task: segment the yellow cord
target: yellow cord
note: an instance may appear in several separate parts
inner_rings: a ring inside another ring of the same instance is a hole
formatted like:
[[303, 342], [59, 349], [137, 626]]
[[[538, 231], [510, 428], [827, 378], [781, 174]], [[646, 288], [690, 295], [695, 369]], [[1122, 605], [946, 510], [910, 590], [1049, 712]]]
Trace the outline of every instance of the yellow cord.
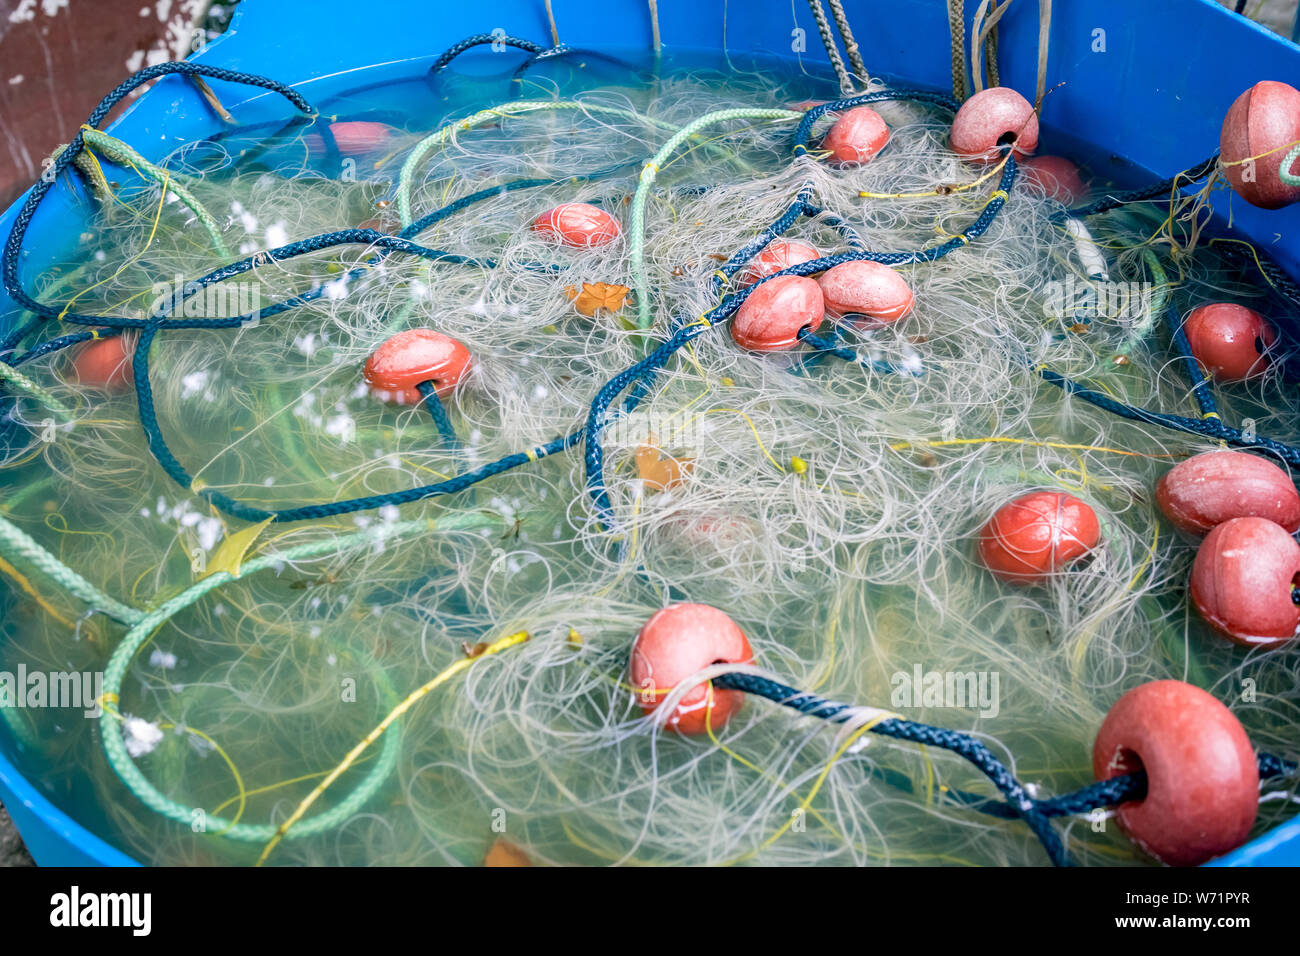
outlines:
[[[800, 802], [799, 809], [806, 812], [823, 785], [831, 770], [844, 754], [859, 738], [885, 719], [898, 718], [896, 714], [882, 712], [874, 718], [858, 728], [843, 741], [821, 772], [809, 792]], [[757, 848], [731, 860], [729, 865], [753, 858], [773, 844], [792, 827], [796, 819], [793, 815], [774, 833]]]
[[368, 747], [381, 737], [387, 729], [421, 699], [479, 660], [524, 643], [531, 637], [527, 631], [520, 631], [494, 641], [478, 656], [458, 660], [411, 694], [399, 704], [359, 743], [347, 755], [298, 806], [294, 811], [279, 827], [260, 855], [256, 865], [261, 866], [292, 827], [300, 820], [319, 797], [344, 773], [351, 767]]
[[44, 598], [24, 575], [2, 558], [0, 558], [0, 572], [9, 575], [29, 597], [33, 599], [44, 611], [60, 623], [69, 628], [75, 628], [75, 623], [65, 617]]
[[1169, 453], [1154, 454], [1130, 451], [1103, 446], [1020, 439], [1007, 436], [993, 436], [982, 438], [960, 439], [910, 442], [906, 441], [889, 445], [890, 449], [897, 451], [918, 446], [931, 447], [957, 446], [990, 443], [1018, 444], [1034, 447], [1044, 447], [1065, 450], [1080, 450], [1112, 453], [1120, 455], [1156, 459], [1174, 457]]
[[[926, 192], [910, 193], [873, 193], [866, 191], [859, 191], [859, 198], [886, 199], [899, 199], [935, 197], [954, 194], [970, 190], [975, 188], [992, 178], [998, 177], [1005, 166], [1010, 154], [986, 173], [974, 181], [957, 186], [945, 187]], [[999, 189], [1005, 199], [1006, 194]]]
[[60, 322], [72, 308], [73, 304], [83, 295], [106, 283], [115, 279], [132, 264], [143, 256], [152, 243], [157, 233], [168, 190], [167, 186], [170, 180], [170, 174], [164, 170], [163, 180], [161, 184], [159, 204], [155, 214], [149, 236], [145, 244], [138, 253], [125, 261], [113, 274], [86, 288], [75, 294], [64, 306], [57, 318]]

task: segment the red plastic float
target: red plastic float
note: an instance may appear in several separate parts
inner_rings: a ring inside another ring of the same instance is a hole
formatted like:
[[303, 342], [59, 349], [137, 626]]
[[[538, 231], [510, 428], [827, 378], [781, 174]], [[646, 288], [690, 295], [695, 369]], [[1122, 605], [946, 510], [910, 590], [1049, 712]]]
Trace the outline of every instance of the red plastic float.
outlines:
[[[330, 132], [340, 153], [345, 156], [357, 156], [364, 155], [388, 148], [400, 131], [386, 124], [372, 121], [341, 121], [329, 124]], [[322, 152], [325, 148], [325, 139], [320, 133], [308, 133], [305, 138], [309, 149], [314, 152]]]
[[793, 348], [798, 342], [798, 334], [804, 327], [815, 333], [820, 328], [825, 309], [822, 291], [814, 279], [796, 276], [778, 276], [759, 285], [741, 305], [731, 323], [731, 334], [736, 343], [744, 348], [756, 351], [775, 351]]
[[130, 345], [121, 334], [89, 341], [77, 348], [72, 359], [72, 370], [75, 381], [82, 386], [104, 389], [111, 392], [122, 391], [129, 387], [132, 379], [132, 366]]
[[982, 563], [999, 578], [1010, 583], [1028, 584], [1059, 571], [1072, 561], [1094, 548], [1100, 539], [1100, 527], [1095, 512], [1088, 504], [1065, 492], [1037, 491], [1019, 497], [999, 508], [979, 533], [977, 551]]
[[1038, 120], [1032, 105], [1015, 90], [1003, 87], [993, 87], [977, 93], [965, 101], [954, 118], [950, 135], [950, 145], [954, 151], [970, 159], [996, 159], [999, 155], [997, 148], [1006, 136], [1014, 137], [1014, 151], [1017, 161], [1033, 152], [1038, 143], [1039, 129]]
[[1280, 525], [1260, 517], [1233, 518], [1215, 527], [1201, 544], [1192, 567], [1191, 598], [1199, 613], [1214, 629], [1233, 642], [1247, 646], [1273, 647], [1292, 640], [1300, 629], [1300, 608], [1293, 602], [1292, 589], [1300, 575], [1300, 546]]
[[820, 257], [819, 251], [810, 244], [795, 240], [776, 240], [766, 247], [752, 259], [748, 265], [738, 276], [738, 285], [743, 288], [748, 286], [761, 279], [800, 263], [814, 260]]
[[1056, 199], [1066, 206], [1075, 206], [1087, 195], [1088, 189], [1076, 164], [1063, 157], [1051, 155], [1043, 155], [1025, 158], [1020, 164], [1020, 170], [1028, 181], [1036, 183], [1043, 191], [1047, 197]]
[[831, 152], [830, 160], [836, 164], [849, 167], [865, 164], [888, 143], [890, 136], [889, 128], [877, 112], [867, 107], [857, 107], [850, 110], [840, 116], [822, 140], [821, 147]]
[[1279, 175], [1281, 163], [1300, 137], [1300, 91], [1283, 82], [1261, 81], [1242, 93], [1228, 110], [1221, 130], [1220, 145], [1221, 161], [1225, 174], [1234, 190], [1251, 204], [1268, 209], [1276, 209], [1300, 199], [1300, 187], [1284, 185]]
[[[670, 606], [654, 614], [640, 630], [632, 651], [629, 680], [637, 690], [639, 703], [646, 715], [652, 713], [677, 683], [713, 663], [747, 663], [752, 661], [752, 650], [744, 633], [727, 614], [708, 605], [685, 603]], [[691, 689], [678, 704], [665, 725], [684, 734], [693, 735], [706, 732], [706, 723], [716, 729], [724, 725], [743, 705], [744, 693], [737, 691], [715, 689], [706, 682]]]
[[533, 221], [532, 229], [555, 242], [569, 246], [582, 248], [603, 246], [613, 242], [621, 236], [621, 228], [617, 220], [600, 208], [586, 203], [565, 203], [543, 212]]
[[417, 328], [397, 333], [382, 344], [368, 359], [364, 368], [364, 378], [374, 394], [382, 399], [400, 404], [419, 404], [423, 399], [416, 386], [423, 382], [432, 382], [438, 395], [445, 396], [451, 393], [467, 372], [472, 362], [471, 354], [466, 346], [454, 339], [430, 329]]
[[1173, 679], [1146, 683], [1124, 694], [1109, 711], [1093, 744], [1093, 771], [1098, 781], [1143, 770], [1147, 775], [1147, 793], [1143, 799], [1122, 804], [1117, 811], [1118, 822], [1134, 843], [1156, 859], [1173, 866], [1194, 866], [1234, 849], [1246, 840], [1257, 815], [1259, 778], [1257, 760], [1247, 734], [1235, 716], [1216, 698], [1196, 687]]
[[906, 280], [894, 269], [884, 264], [863, 260], [853, 260], [835, 266], [828, 270], [817, 280], [825, 300], [826, 313], [833, 318], [862, 317], [880, 324], [892, 323], [907, 315], [913, 307], [914, 296]]
[[1219, 382], [1232, 382], [1258, 377], [1267, 371], [1271, 360], [1263, 353], [1276, 342], [1276, 332], [1260, 314], [1249, 308], [1232, 303], [1211, 303], [1194, 308], [1182, 326], [1194, 356]]
[[1286, 472], [1269, 460], [1239, 451], [1223, 450], [1199, 454], [1177, 465], [1160, 478], [1156, 487], [1156, 500], [1160, 509], [1177, 528], [1190, 534], [1204, 535], [1217, 525], [1233, 518], [1253, 516], [1271, 520], [1292, 534], [1300, 529], [1300, 494]]

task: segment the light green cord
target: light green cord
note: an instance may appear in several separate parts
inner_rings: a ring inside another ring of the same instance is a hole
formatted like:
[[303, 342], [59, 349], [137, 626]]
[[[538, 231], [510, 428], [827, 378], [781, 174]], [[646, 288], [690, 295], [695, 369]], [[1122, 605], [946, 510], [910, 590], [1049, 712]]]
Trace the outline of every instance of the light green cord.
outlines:
[[51, 474], [30, 482], [7, 497], [0, 505], [0, 514], [13, 513], [29, 498], [39, 493], [51, 484], [55, 480]]
[[35, 567], [91, 606], [124, 624], [135, 624], [144, 617], [144, 613], [128, 606], [105, 594], [58, 559], [5, 517], [0, 516], [0, 551], [7, 557], [16, 557]]
[[[417, 144], [408, 155], [399, 174], [397, 194], [398, 211], [403, 227], [412, 223], [410, 191], [412, 179], [418, 166], [434, 147], [445, 143], [457, 132], [464, 131], [505, 116], [539, 111], [558, 110], [576, 110], [584, 112], [623, 116], [669, 131], [678, 132], [679, 128], [671, 123], [643, 115], [632, 110], [578, 101], [532, 100], [519, 100], [505, 103], [480, 111], [464, 119], [443, 127]], [[723, 150], [706, 143], [704, 147], [732, 159]]]
[[99, 130], [83, 128], [81, 132], [86, 144], [115, 164], [133, 168], [144, 177], [152, 180], [176, 195], [178, 199], [194, 213], [207, 232], [218, 255], [224, 259], [229, 259], [229, 252], [223, 241], [216, 221], [206, 209], [178, 179], [176, 175], [162, 170], [147, 160], [126, 143]]
[[479, 111], [464, 119], [443, 127], [424, 139], [413, 148], [404, 162], [399, 177], [397, 197], [399, 215], [403, 227], [412, 223], [410, 193], [412, 180], [417, 167], [434, 147], [444, 144], [457, 132], [465, 131], [504, 116], [540, 111], [561, 110], [573, 110], [622, 116], [675, 130], [675, 126], [643, 116], [631, 110], [575, 101], [535, 100], [520, 100], [505, 103]]
[[1281, 163], [1279, 170], [1279, 175], [1281, 180], [1285, 185], [1292, 186], [1300, 186], [1300, 175], [1296, 175], [1291, 172], [1292, 165], [1300, 155], [1300, 145], [1296, 145], [1286, 156]]
[[47, 408], [64, 424], [71, 424], [75, 419], [74, 413], [45, 388], [32, 380], [7, 363], [0, 362], [0, 381], [9, 383], [28, 396], [39, 402]]
[[[65, 565], [7, 519], [0, 515], [0, 553], [26, 560], [92, 606], [131, 627], [110, 658], [104, 677], [104, 698], [109, 701], [118, 701], [126, 672], [136, 653], [161, 624], [221, 585], [285, 563], [398, 540], [435, 531], [474, 531], [484, 528], [504, 529], [509, 522], [494, 513], [477, 512], [409, 521], [373, 527], [341, 537], [311, 542], [247, 561], [236, 576], [224, 570], [206, 577], [150, 612], [137, 611], [107, 596]], [[395, 724], [384, 736], [383, 747], [374, 767], [359, 785], [340, 804], [295, 826], [285, 837], [296, 840], [342, 824], [373, 796], [395, 768], [401, 745], [400, 727]], [[117, 776], [149, 809], [186, 826], [194, 824], [196, 808], [178, 803], [159, 792], [134, 763], [126, 749], [124, 735], [115, 728], [100, 735], [107, 757]], [[217, 817], [207, 817], [204, 821], [206, 831], [242, 842], [265, 842], [278, 833], [276, 824], [240, 824]], [[377, 675], [387, 699], [395, 699], [395, 694], [380, 670]]]
[[706, 114], [680, 129], [643, 168], [634, 197], [630, 222], [632, 277], [637, 300], [639, 329], [648, 329], [652, 323], [648, 286], [644, 270], [644, 213], [647, 197], [661, 167], [684, 141], [697, 133], [700, 129], [733, 119], [765, 119], [795, 121], [805, 116], [802, 112], [778, 109], [729, 109]]
[[[224, 571], [210, 575], [147, 614], [138, 613], [132, 627], [114, 651], [104, 674], [104, 697], [110, 701], [118, 700], [128, 667], [138, 651], [160, 625], [204, 595], [226, 583], [289, 562], [407, 538], [435, 531], [476, 530], [486, 527], [502, 528], [507, 524], [500, 515], [482, 512], [446, 516], [435, 520], [415, 520], [374, 527], [332, 539], [310, 542], [246, 562], [237, 576]], [[401, 746], [400, 724], [394, 724], [384, 736], [382, 751], [371, 771], [345, 799], [329, 810], [302, 821], [283, 836], [288, 839], [304, 838], [342, 824], [365, 804], [382, 785], [396, 766]], [[196, 809], [166, 797], [144, 775], [127, 753], [124, 736], [116, 727], [100, 734], [106, 755], [117, 776], [148, 808], [174, 821], [188, 826], [194, 824]], [[241, 824], [218, 817], [206, 817], [203, 822], [207, 832], [242, 842], [265, 842], [277, 835], [277, 824]], [[395, 698], [380, 671], [387, 698]]]
[[1133, 350], [1150, 335], [1155, 326], [1168, 298], [1168, 277], [1155, 253], [1149, 247], [1142, 247], [1142, 256], [1152, 276], [1154, 286], [1153, 295], [1145, 316], [1132, 330], [1117, 350], [1117, 354], [1130, 358]]

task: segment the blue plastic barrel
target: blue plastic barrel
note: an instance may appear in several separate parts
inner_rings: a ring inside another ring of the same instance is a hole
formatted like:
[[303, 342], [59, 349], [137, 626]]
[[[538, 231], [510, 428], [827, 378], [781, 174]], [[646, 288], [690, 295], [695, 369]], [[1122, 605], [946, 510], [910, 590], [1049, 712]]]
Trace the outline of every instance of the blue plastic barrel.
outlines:
[[[1093, 0], [1053, 5], [1048, 86], [1042, 117], [1045, 127], [1070, 133], [1103, 154], [1167, 177], [1215, 153], [1223, 114], [1241, 92], [1262, 79], [1293, 81], [1300, 75], [1300, 48], [1208, 0]], [[464, 37], [498, 29], [549, 46], [550, 31], [543, 0], [491, 0], [462, 4], [407, 0], [243, 0], [228, 32], [194, 57], [198, 61], [269, 76], [297, 87], [313, 102], [358, 83], [420, 75], [440, 52]], [[829, 75], [830, 69], [807, 4], [788, 1], [658, 0], [661, 37], [665, 53], [756, 54], [804, 62], [812, 72]], [[952, 85], [947, 5], [937, 0], [845, 0], [870, 72], [942, 91]], [[86, 830], [58, 808], [5, 757], [19, 746], [0, 729], [0, 796], [40, 865], [131, 865], [135, 862]], [[188, 81], [169, 76], [140, 98], [111, 129], [151, 160], [176, 146], [217, 132], [221, 124]], [[643, 0], [552, 0], [563, 42], [573, 47], [613, 52], [648, 51], [652, 41], [649, 5]], [[1233, 230], [1266, 248], [1293, 276], [1300, 275], [1300, 205], [1278, 211], [1261, 210], [1237, 200], [1231, 206]], [[999, 56], [1002, 83], [1030, 93], [1036, 87], [1038, 34], [1037, 5], [1014, 4], [1000, 23]], [[30, 229], [22, 269], [29, 275], [61, 257], [78, 234], [78, 209], [57, 189], [48, 197]], [[1296, 818], [1221, 859], [1215, 865], [1300, 865], [1300, 818]], [[283, 101], [275, 94], [213, 81], [212, 86], [233, 113], [246, 123], [286, 116]], [[9, 330], [20, 312], [0, 291], [0, 333]], [[21, 199], [0, 218], [0, 237], [7, 236]], [[1229, 196], [1216, 195], [1216, 211], [1227, 220]], [[359, 80], [346, 74], [382, 63]]]

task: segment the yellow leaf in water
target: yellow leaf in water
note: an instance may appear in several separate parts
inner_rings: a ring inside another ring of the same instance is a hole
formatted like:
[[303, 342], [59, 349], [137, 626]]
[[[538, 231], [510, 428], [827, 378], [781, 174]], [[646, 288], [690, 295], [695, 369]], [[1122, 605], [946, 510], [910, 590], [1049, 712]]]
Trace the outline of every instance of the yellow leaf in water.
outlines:
[[667, 491], [681, 484], [694, 467], [694, 460], [689, 458], [679, 459], [662, 455], [656, 447], [649, 445], [642, 445], [635, 453], [635, 460], [639, 476], [650, 490]]
[[581, 291], [572, 286], [565, 288], [565, 295], [572, 300], [577, 311], [586, 317], [594, 317], [597, 311], [602, 309], [617, 314], [624, 306], [631, 289], [625, 286], [598, 282], [599, 283], [582, 283]]
[[532, 865], [530, 859], [522, 849], [503, 838], [498, 838], [485, 855], [484, 866], [491, 867], [528, 867]]
[[207, 568], [207, 575], [215, 574], [224, 571], [235, 577], [239, 576], [243, 561], [259, 535], [273, 519], [269, 517], [260, 523], [253, 525], [223, 539]]

